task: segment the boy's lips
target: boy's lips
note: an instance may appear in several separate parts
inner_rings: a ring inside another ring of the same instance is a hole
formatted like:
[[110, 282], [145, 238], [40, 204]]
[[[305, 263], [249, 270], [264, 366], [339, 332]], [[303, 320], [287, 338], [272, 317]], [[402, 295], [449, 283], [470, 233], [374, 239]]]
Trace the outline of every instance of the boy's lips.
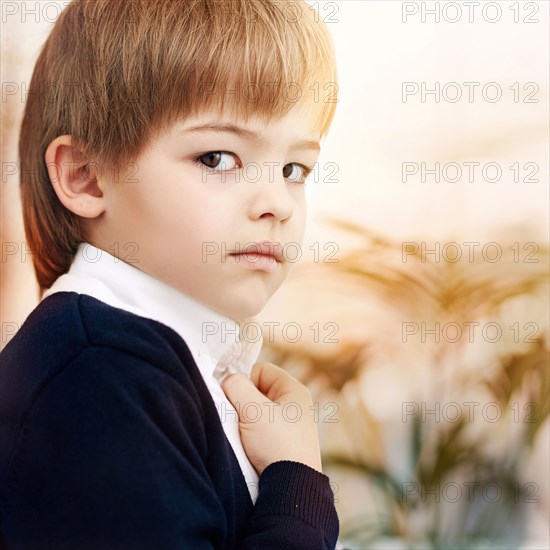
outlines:
[[275, 270], [278, 263], [284, 262], [283, 252], [283, 248], [280, 243], [267, 241], [250, 243], [241, 250], [237, 252], [233, 252], [228, 255], [235, 257], [237, 262], [242, 262], [244, 266], [254, 270], [259, 270], [271, 272]]
[[241, 250], [229, 254], [232, 255], [246, 255], [250, 256], [261, 255], [273, 258], [276, 261], [280, 263], [284, 261], [283, 252], [283, 248], [281, 244], [277, 242], [265, 241], [261, 241], [263, 242], [249, 243]]

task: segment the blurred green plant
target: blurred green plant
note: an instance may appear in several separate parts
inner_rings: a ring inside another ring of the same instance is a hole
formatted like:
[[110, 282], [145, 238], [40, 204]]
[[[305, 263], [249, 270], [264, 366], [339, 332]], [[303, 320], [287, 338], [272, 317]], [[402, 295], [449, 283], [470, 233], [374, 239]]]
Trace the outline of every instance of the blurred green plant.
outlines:
[[[472, 425], [462, 416], [455, 422], [429, 422], [418, 409], [411, 412], [409, 459], [413, 469], [407, 479], [392, 470], [384, 447], [382, 429], [361, 397], [358, 382], [361, 372], [370, 366], [369, 350], [372, 345], [365, 325], [365, 341], [347, 340], [332, 355], [318, 355], [305, 348], [277, 343], [267, 345], [271, 360], [285, 367], [301, 364], [299, 376], [306, 385], [312, 386], [319, 377], [341, 398], [340, 430], [352, 445], [338, 452], [323, 450], [323, 463], [326, 468], [345, 470], [368, 480], [374, 505], [352, 516], [341, 518], [341, 538], [351, 548], [518, 548], [526, 534], [526, 502], [532, 502], [533, 485], [522, 481], [522, 467], [529, 456], [542, 426], [548, 426], [549, 406], [549, 344], [540, 329], [518, 352], [510, 353], [498, 345], [489, 365], [481, 369], [467, 368], [467, 338], [456, 341], [443, 340], [433, 346], [429, 360], [435, 398], [441, 400], [481, 393], [498, 403], [504, 414], [487, 429], [472, 433]], [[328, 223], [359, 238], [361, 243], [333, 263], [307, 265], [300, 271], [304, 279], [325, 269], [331, 282], [340, 280], [341, 300], [355, 300], [375, 295], [399, 318], [427, 322], [470, 323], [498, 317], [510, 302], [544, 295], [548, 279], [548, 247], [537, 246], [536, 261], [519, 262], [516, 254], [504, 255], [496, 265], [477, 255], [467, 261], [442, 261], [434, 255], [424, 255], [419, 247], [386, 238], [362, 226], [341, 219], [327, 218]], [[425, 496], [437, 493], [445, 485], [473, 488], [496, 488], [501, 493], [497, 500], [474, 490], [456, 506]], [[353, 499], [355, 494], [339, 491], [339, 500]]]

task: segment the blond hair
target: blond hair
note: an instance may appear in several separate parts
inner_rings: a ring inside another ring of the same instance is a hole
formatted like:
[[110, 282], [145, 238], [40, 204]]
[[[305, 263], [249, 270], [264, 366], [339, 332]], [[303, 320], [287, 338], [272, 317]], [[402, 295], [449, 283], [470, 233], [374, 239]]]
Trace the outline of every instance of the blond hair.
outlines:
[[254, 115], [266, 120], [282, 116], [305, 96], [321, 136], [325, 135], [333, 119], [337, 100], [337, 75], [333, 45], [328, 29], [313, 9], [305, 1], [285, 0], [77, 0], [68, 5], [57, 20], [36, 62], [20, 134], [21, 195], [25, 232], [41, 294], [62, 274], [68, 271], [79, 244], [86, 240], [79, 216], [64, 207], [55, 193], [49, 178], [44, 158], [48, 145], [59, 135], [72, 135], [82, 146], [87, 155], [104, 163], [119, 165], [137, 158], [153, 136], [172, 122], [207, 109], [225, 110], [230, 98], [235, 114], [245, 120]]

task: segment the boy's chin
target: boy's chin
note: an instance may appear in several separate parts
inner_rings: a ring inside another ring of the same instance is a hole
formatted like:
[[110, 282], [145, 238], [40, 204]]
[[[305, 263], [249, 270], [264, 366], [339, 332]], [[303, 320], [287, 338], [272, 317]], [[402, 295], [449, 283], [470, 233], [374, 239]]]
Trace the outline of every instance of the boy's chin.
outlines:
[[244, 303], [239, 304], [238, 306], [232, 307], [223, 312], [226, 316], [234, 320], [239, 321], [244, 321], [248, 319], [252, 318], [260, 314], [263, 310], [267, 304], [267, 301], [263, 302], [259, 302], [243, 304]]
[[258, 315], [263, 311], [282, 284], [284, 280], [280, 280], [273, 284], [267, 289], [262, 285], [256, 288], [238, 289], [228, 300], [224, 300], [223, 307], [223, 311], [217, 310], [228, 317], [237, 321], [254, 317]]

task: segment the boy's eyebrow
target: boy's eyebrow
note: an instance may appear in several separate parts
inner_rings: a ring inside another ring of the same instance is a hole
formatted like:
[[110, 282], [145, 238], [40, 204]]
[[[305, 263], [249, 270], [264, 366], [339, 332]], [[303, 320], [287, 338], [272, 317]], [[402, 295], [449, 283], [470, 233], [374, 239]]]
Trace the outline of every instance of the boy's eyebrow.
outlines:
[[[186, 128], [181, 131], [182, 134], [187, 133], [205, 131], [212, 131], [229, 133], [251, 142], [260, 142], [264, 141], [262, 135], [254, 131], [229, 123], [221, 123], [213, 122], [193, 126]], [[303, 140], [294, 143], [290, 149], [311, 149], [316, 151], [320, 151], [320, 144], [318, 141], [310, 140]]]

